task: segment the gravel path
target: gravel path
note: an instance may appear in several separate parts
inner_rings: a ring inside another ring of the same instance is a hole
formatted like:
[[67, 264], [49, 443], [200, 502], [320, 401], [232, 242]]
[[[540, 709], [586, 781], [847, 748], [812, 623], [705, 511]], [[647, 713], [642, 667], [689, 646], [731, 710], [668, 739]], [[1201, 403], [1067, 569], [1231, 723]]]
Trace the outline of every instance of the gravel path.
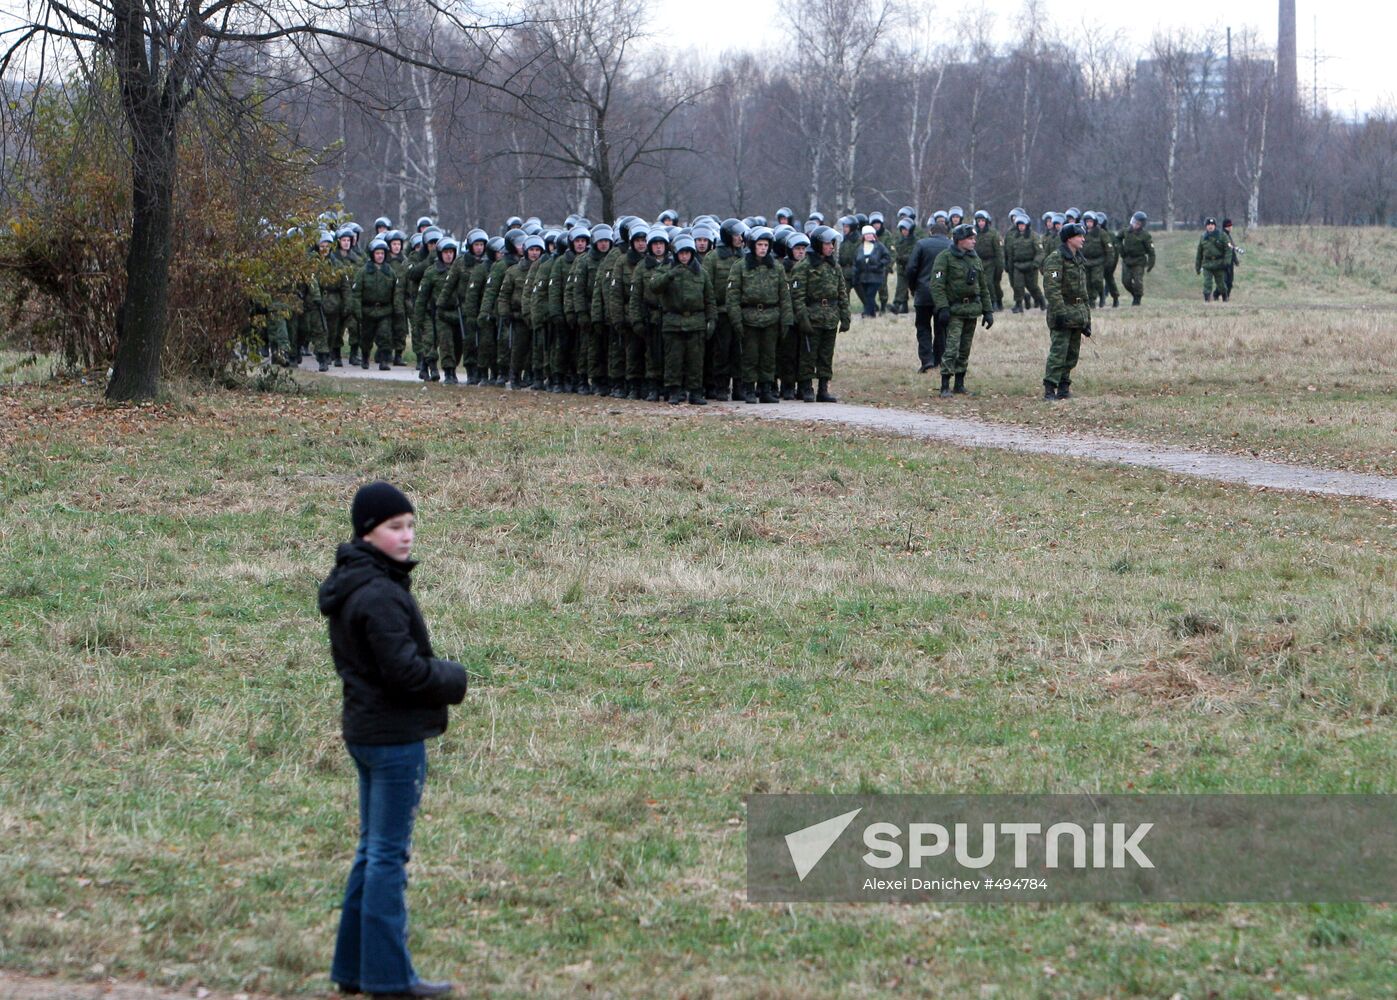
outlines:
[[[778, 405], [710, 404], [705, 413], [733, 414], [777, 421], [821, 423], [879, 431], [958, 445], [1069, 457], [1149, 468], [1221, 482], [1299, 492], [1397, 501], [1397, 477], [1343, 472], [1144, 442], [1089, 435], [1065, 435], [979, 420], [857, 405], [786, 403]], [[331, 376], [416, 382], [416, 372], [402, 367], [385, 372], [347, 368], [330, 369]], [[500, 390], [461, 386], [463, 392]], [[314, 371], [314, 365], [304, 364], [302, 371]]]

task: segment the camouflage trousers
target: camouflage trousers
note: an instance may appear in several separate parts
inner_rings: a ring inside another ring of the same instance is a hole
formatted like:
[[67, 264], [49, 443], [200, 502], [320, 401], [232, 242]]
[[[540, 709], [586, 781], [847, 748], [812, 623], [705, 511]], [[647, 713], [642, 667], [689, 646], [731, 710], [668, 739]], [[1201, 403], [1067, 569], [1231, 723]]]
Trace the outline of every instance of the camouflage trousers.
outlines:
[[977, 324], [980, 320], [980, 316], [959, 317], [953, 315], [949, 321], [945, 352], [942, 358], [941, 374], [965, 374], [967, 368]]
[[836, 325], [824, 328], [814, 327], [809, 334], [800, 334], [798, 380], [832, 379], [832, 362], [838, 330]]
[[1143, 296], [1146, 270], [1146, 263], [1143, 258], [1137, 262], [1122, 261], [1122, 283], [1126, 291], [1130, 293], [1133, 298], [1139, 298]]
[[1081, 329], [1066, 329], [1050, 328], [1050, 342], [1045, 369], [1044, 381], [1057, 385], [1069, 384], [1072, 371], [1078, 362], [1082, 333]]
[[1015, 266], [1010, 272], [1010, 280], [1016, 306], [1031, 307], [1044, 305], [1044, 299], [1039, 287], [1038, 271], [1034, 265], [1027, 265], [1023, 267]]

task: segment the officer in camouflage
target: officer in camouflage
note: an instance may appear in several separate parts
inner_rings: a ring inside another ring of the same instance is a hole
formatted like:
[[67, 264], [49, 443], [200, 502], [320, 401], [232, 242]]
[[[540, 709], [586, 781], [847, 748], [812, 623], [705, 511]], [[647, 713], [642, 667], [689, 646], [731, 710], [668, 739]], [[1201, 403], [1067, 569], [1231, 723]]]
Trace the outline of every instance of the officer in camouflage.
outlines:
[[1132, 216], [1127, 228], [1118, 234], [1117, 241], [1122, 268], [1122, 283], [1132, 297], [1131, 306], [1140, 306], [1144, 292], [1144, 275], [1153, 269], [1156, 257], [1151, 235], [1146, 228], [1148, 219], [1144, 211], [1136, 211]]
[[[805, 402], [838, 402], [829, 391], [837, 332], [847, 332], [850, 328], [849, 292], [836, 261], [838, 238], [834, 229], [818, 225], [810, 235], [811, 252], [794, 267], [791, 285], [792, 309], [799, 339], [798, 384], [800, 398]], [[813, 379], [818, 379], [818, 392], [811, 389]]]
[[1225, 301], [1228, 297], [1226, 282], [1226, 271], [1231, 259], [1232, 245], [1225, 235], [1219, 230], [1215, 219], [1209, 217], [1205, 223], [1205, 231], [1199, 242], [1195, 257], [1195, 274], [1204, 274], [1203, 291], [1204, 301], [1217, 300]]
[[1043, 383], [1043, 399], [1048, 400], [1064, 400], [1070, 398], [1071, 374], [1078, 361], [1081, 337], [1091, 335], [1091, 300], [1087, 262], [1080, 252], [1086, 237], [1084, 226], [1074, 222], [1063, 226], [1059, 235], [1060, 247], [1048, 256], [1044, 274], [1048, 304], [1047, 319], [1050, 335], [1050, 342]]
[[993, 326], [993, 306], [984, 264], [976, 253], [976, 233], [973, 225], [959, 224], [952, 232], [953, 247], [939, 254], [934, 262], [930, 288], [938, 318], [948, 323], [946, 349], [942, 361], [940, 394], [943, 398], [966, 393], [965, 378], [977, 321], [982, 321], [986, 330]]
[[1003, 307], [1002, 282], [1004, 271], [1003, 244], [1000, 235], [993, 225], [993, 221], [988, 211], [981, 209], [974, 213], [974, 224], [976, 228], [976, 252], [986, 267], [991, 296], [995, 311], [1001, 311]]

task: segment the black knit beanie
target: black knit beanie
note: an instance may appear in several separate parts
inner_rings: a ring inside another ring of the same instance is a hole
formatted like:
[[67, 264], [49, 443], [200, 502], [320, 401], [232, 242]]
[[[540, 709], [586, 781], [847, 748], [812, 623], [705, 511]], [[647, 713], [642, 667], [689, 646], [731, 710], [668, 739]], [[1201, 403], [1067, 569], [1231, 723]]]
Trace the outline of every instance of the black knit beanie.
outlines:
[[351, 505], [350, 514], [355, 538], [361, 538], [385, 521], [398, 515], [415, 512], [412, 502], [396, 487], [386, 482], [378, 481], [363, 486], [356, 492]]

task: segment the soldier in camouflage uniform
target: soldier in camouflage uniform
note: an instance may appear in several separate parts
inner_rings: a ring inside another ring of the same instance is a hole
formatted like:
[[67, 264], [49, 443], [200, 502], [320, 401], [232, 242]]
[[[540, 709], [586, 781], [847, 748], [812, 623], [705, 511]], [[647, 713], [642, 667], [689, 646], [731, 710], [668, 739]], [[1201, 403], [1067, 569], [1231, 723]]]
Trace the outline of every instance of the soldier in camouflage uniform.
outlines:
[[322, 276], [328, 273], [328, 254], [334, 241], [331, 232], [321, 232], [316, 246], [309, 250], [315, 262], [298, 292], [303, 305], [299, 321], [299, 346], [309, 345], [314, 354], [319, 371], [328, 371], [330, 358], [321, 284]]
[[1148, 219], [1144, 212], [1138, 211], [1132, 215], [1128, 228], [1118, 234], [1117, 243], [1122, 264], [1122, 283], [1132, 296], [1131, 306], [1140, 306], [1144, 291], [1144, 275], [1155, 266], [1155, 252], [1151, 236], [1146, 227]]
[[[939, 254], [934, 262], [930, 288], [938, 318], [948, 323], [946, 349], [942, 359], [941, 397], [967, 393], [964, 383], [977, 321], [982, 321], [986, 330], [993, 326], [993, 307], [985, 266], [976, 253], [976, 237], [974, 225], [960, 224], [952, 232], [953, 247]], [[954, 377], [954, 388], [949, 384]]]
[[1037, 261], [1039, 254], [1039, 242], [1032, 230], [1029, 218], [1025, 214], [1011, 215], [1012, 228], [1004, 240], [1004, 255], [1014, 299], [1013, 313], [1021, 313], [1027, 308], [1033, 307], [1042, 308], [1045, 304], [1038, 285]]
[[422, 273], [418, 280], [417, 295], [414, 305], [414, 328], [418, 342], [415, 346], [423, 363], [418, 376], [425, 380], [436, 381], [441, 378], [448, 384], [457, 384], [456, 331], [455, 313], [440, 308], [439, 301], [456, 259], [458, 246], [454, 239], [444, 238], [436, 243], [435, 258]]
[[[365, 337], [370, 337], [375, 349], [380, 370], [389, 370], [392, 355], [394, 322], [404, 311], [404, 286], [391, 266], [386, 262], [388, 247], [385, 241], [376, 238], [370, 243], [368, 260], [351, 286], [349, 307]], [[368, 368], [366, 356], [361, 363]]]
[[597, 283], [613, 247], [613, 228], [601, 223], [588, 232], [590, 247], [575, 261], [568, 293], [572, 301], [572, 309], [580, 337], [586, 340], [585, 358], [587, 369], [579, 372], [580, 385], [578, 391], [582, 394], [609, 395], [609, 333], [604, 317], [594, 313], [593, 308]]
[[509, 352], [509, 378], [508, 387], [514, 390], [523, 390], [532, 387], [534, 373], [529, 369], [533, 362], [533, 345], [535, 333], [531, 325], [531, 314], [527, 297], [529, 272], [543, 255], [545, 245], [541, 235], [526, 236], [523, 243], [524, 257], [506, 273], [500, 292], [501, 303], [508, 301], [511, 336], [507, 345]]
[[999, 312], [1003, 308], [1002, 282], [1004, 271], [1003, 245], [999, 232], [993, 227], [991, 217], [986, 210], [981, 209], [974, 213], [974, 223], [977, 233], [976, 252], [985, 266], [994, 309]]
[[1115, 279], [1115, 273], [1119, 258], [1119, 251], [1115, 234], [1110, 230], [1106, 213], [1097, 211], [1095, 215], [1098, 228], [1102, 231], [1106, 246], [1106, 257], [1104, 273], [1104, 293], [1100, 302], [1101, 307], [1105, 306], [1105, 294], [1110, 296], [1113, 308], [1118, 308], [1120, 292]]
[[1225, 301], [1228, 296], [1226, 285], [1226, 270], [1232, 255], [1232, 244], [1218, 228], [1215, 219], [1207, 218], [1205, 225], [1205, 232], [1200, 239], [1195, 256], [1195, 274], [1204, 273], [1203, 297], [1205, 302], [1212, 300], [1215, 294], [1217, 299]]
[[[436, 246], [444, 234], [436, 227], [430, 227], [422, 233], [422, 239], [414, 253], [410, 254], [404, 291], [406, 301], [416, 303], [419, 284], [428, 267], [432, 265], [436, 257]], [[425, 378], [426, 367], [424, 350], [426, 346], [426, 335], [424, 331], [414, 328], [411, 332], [413, 348], [416, 358], [420, 377]]]
[[774, 391], [776, 342], [781, 329], [793, 321], [789, 287], [782, 269], [778, 267], [770, 251], [773, 234], [767, 227], [757, 227], [748, 233], [749, 253], [742, 263], [731, 267], [725, 300], [730, 322], [743, 347], [742, 368], [744, 402], [779, 403], [779, 395]]
[[1095, 211], [1088, 210], [1084, 214], [1080, 223], [1084, 230], [1084, 242], [1080, 251], [1087, 264], [1087, 286], [1090, 297], [1104, 306], [1104, 274], [1109, 245], [1104, 230], [1097, 222]]
[[334, 367], [343, 367], [343, 350], [346, 328], [350, 320], [349, 293], [356, 269], [350, 256], [348, 247], [352, 240], [352, 233], [336, 236], [337, 247], [330, 251], [326, 259], [327, 266], [321, 273], [320, 285], [322, 294], [322, 303], [327, 335], [328, 352]]
[[659, 401], [664, 376], [663, 315], [654, 282], [661, 269], [670, 263], [669, 250], [670, 243], [667, 230], [659, 225], [649, 230], [646, 257], [633, 269], [631, 289], [627, 297], [627, 316], [633, 335], [640, 339], [644, 347], [645, 401]]
[[896, 279], [895, 292], [891, 311], [895, 314], [907, 314], [909, 310], [909, 289], [906, 274], [906, 268], [917, 243], [916, 227], [914, 219], [909, 216], [904, 216], [897, 221], [898, 235], [894, 248]]
[[729, 218], [721, 223], [719, 229], [719, 247], [704, 257], [703, 266], [710, 279], [715, 294], [718, 316], [714, 333], [709, 340], [705, 356], [706, 396], [710, 399], [739, 399], [741, 375], [741, 342], [736, 340], [726, 307], [726, 295], [730, 273], [735, 263], [740, 263], [744, 254], [746, 226], [739, 219]]
[[559, 259], [559, 231], [549, 230], [543, 234], [544, 250], [537, 262], [532, 264], [524, 285], [524, 309], [532, 334], [532, 341], [529, 365], [532, 376], [529, 383], [533, 391], [546, 391], [551, 388], [553, 376], [551, 361], [555, 330], [551, 322], [549, 294], [553, 270]]
[[1078, 360], [1081, 338], [1091, 335], [1091, 296], [1088, 281], [1088, 266], [1080, 251], [1086, 236], [1083, 226], [1077, 223], [1070, 223], [1063, 226], [1059, 235], [1060, 248], [1049, 255], [1045, 275], [1045, 289], [1048, 301], [1047, 320], [1050, 333], [1050, 343], [1043, 383], [1045, 400], [1070, 399], [1071, 374]]
[[500, 294], [505, 278], [519, 261], [523, 246], [524, 235], [521, 229], [509, 229], [505, 237], [493, 237], [486, 248], [493, 247], [496, 257], [490, 268], [482, 291], [478, 321], [482, 331], [480, 365], [488, 371], [488, 377], [478, 384], [504, 386], [507, 380], [512, 332], [508, 296], [501, 300]]
[[776, 237], [776, 243], [779, 248], [784, 244], [784, 253], [777, 258], [784, 269], [792, 293], [793, 309], [793, 323], [783, 330], [777, 344], [777, 373], [780, 399], [793, 400], [796, 394], [803, 340], [794, 321], [794, 299], [796, 276], [795, 268], [806, 256], [811, 242], [804, 233], [788, 232]]
[[[832, 362], [837, 333], [849, 331], [851, 320], [848, 289], [836, 261], [838, 235], [829, 227], [819, 226], [810, 234], [812, 253], [797, 264], [791, 285], [792, 310], [799, 339], [798, 379], [800, 398], [805, 402], [838, 402], [829, 391], [829, 383], [832, 378]], [[818, 393], [812, 390], [813, 379], [818, 379]]]
[[614, 341], [612, 346], [611, 375], [613, 383], [625, 382], [627, 399], [640, 399], [645, 394], [645, 329], [632, 326], [630, 307], [630, 299], [636, 269], [645, 261], [649, 230], [639, 219], [632, 221], [628, 233], [629, 247], [610, 270], [610, 278], [603, 290], [606, 314], [620, 335], [619, 346]]
[[676, 405], [686, 401], [693, 405], [707, 405], [704, 390], [704, 342], [716, 327], [716, 301], [710, 277], [701, 266], [692, 237], [680, 235], [674, 242], [674, 260], [656, 268], [649, 282], [650, 287], [658, 297], [658, 306], [663, 315], [664, 381], [669, 402]]

